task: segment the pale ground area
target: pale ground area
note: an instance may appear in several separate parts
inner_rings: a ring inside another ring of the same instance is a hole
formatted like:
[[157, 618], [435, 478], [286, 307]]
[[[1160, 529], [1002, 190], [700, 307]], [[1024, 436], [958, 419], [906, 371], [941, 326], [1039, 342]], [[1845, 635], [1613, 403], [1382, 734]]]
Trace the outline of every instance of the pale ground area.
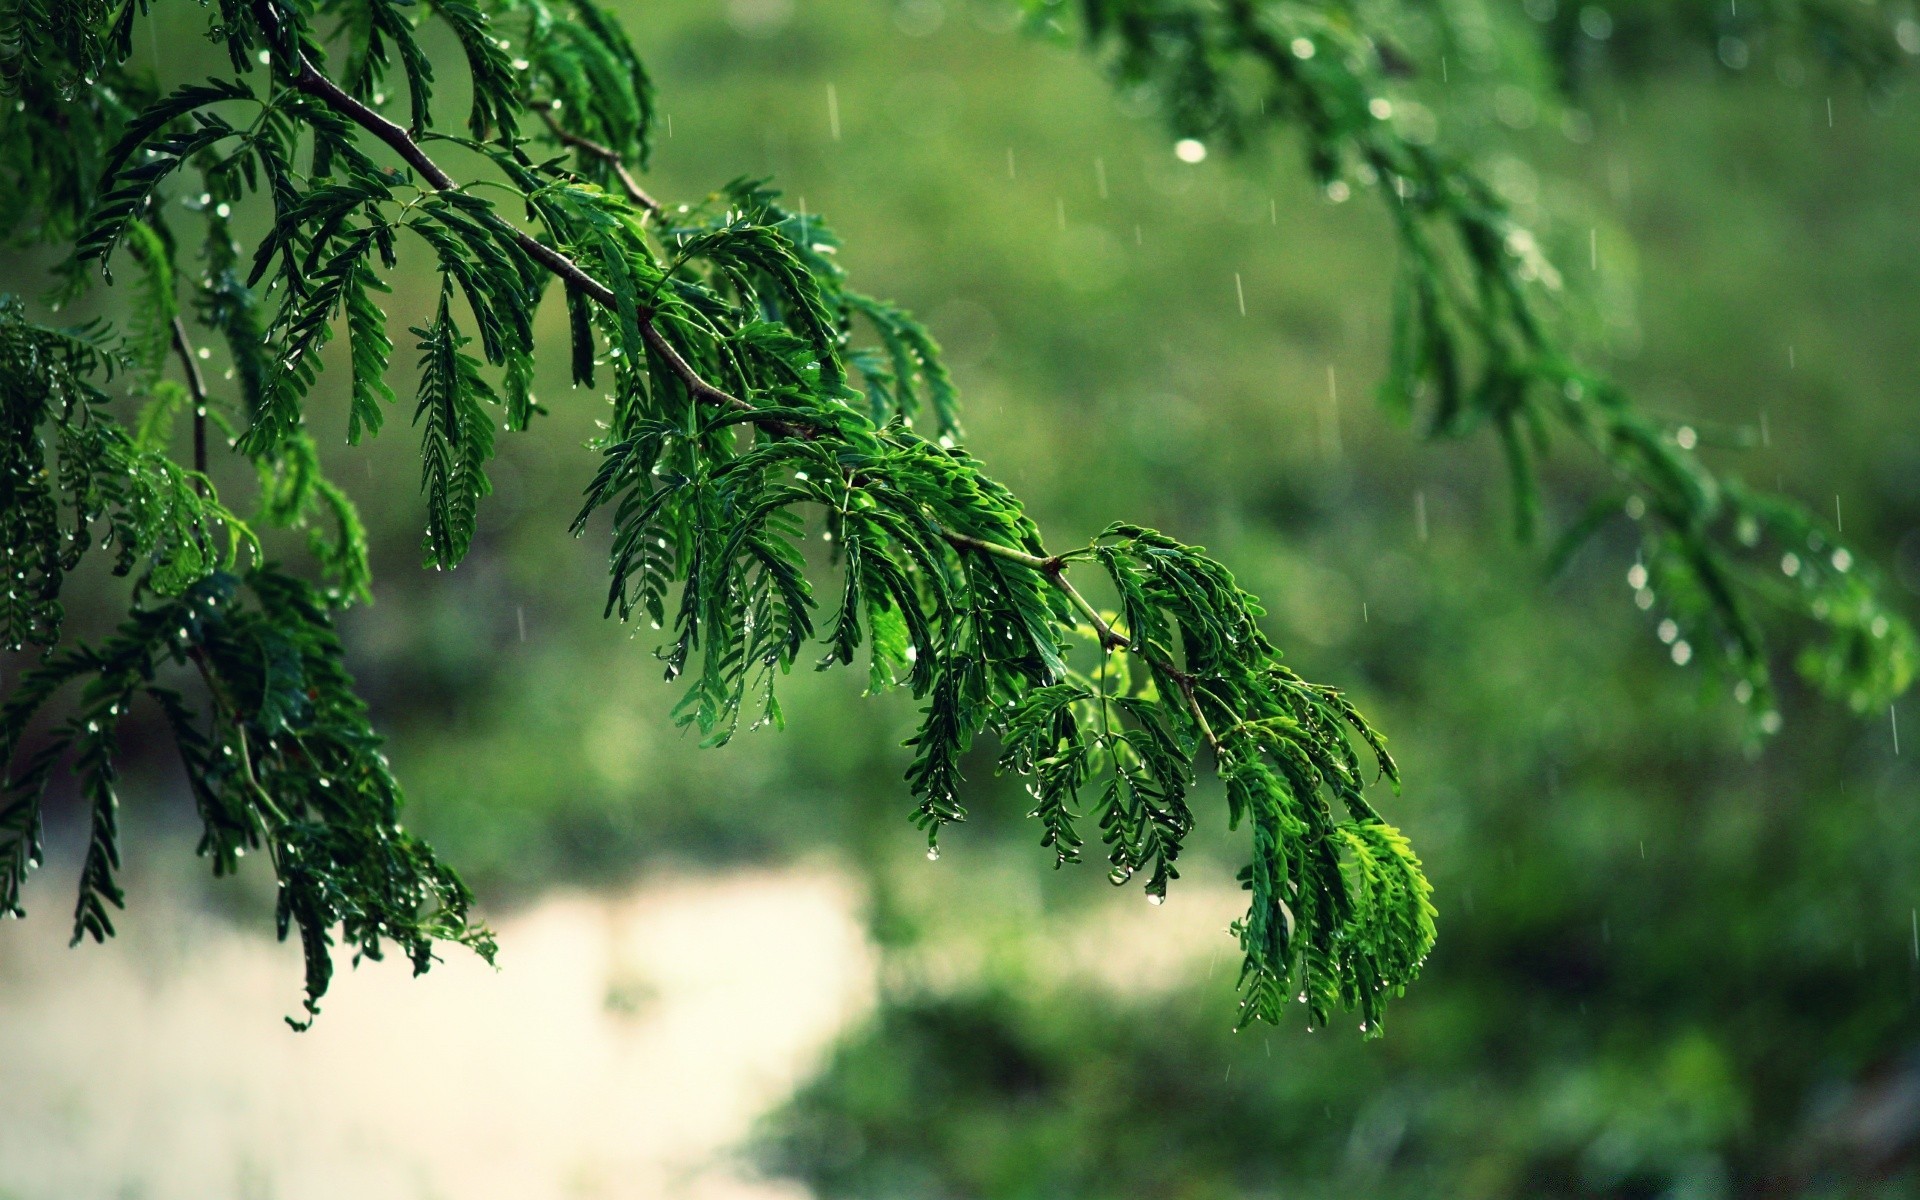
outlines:
[[828, 870], [799, 868], [653, 880], [621, 897], [556, 894], [499, 922], [502, 971], [457, 952], [419, 980], [399, 961], [340, 971], [315, 1028], [296, 1036], [279, 1018], [298, 1009], [298, 951], [209, 916], [184, 913], [153, 894], [136, 896], [115, 942], [68, 951], [63, 897], [37, 878], [29, 920], [0, 924], [0, 1200], [323, 1200], [684, 1197], [688, 1200], [772, 1200], [799, 1192], [745, 1179], [728, 1156], [753, 1121], [813, 1068], [835, 1034], [872, 1005], [875, 969], [852, 884]]

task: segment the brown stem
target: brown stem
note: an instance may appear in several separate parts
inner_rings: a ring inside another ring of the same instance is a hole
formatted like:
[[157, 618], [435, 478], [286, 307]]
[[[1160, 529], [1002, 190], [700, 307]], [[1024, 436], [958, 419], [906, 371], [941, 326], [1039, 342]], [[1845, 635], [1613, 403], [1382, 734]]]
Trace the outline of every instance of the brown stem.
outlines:
[[[356, 123], [388, 145], [437, 191], [456, 191], [460, 186], [424, 150], [405, 128], [390, 120], [346, 92], [302, 55], [291, 85]], [[488, 221], [509, 235], [522, 250], [569, 286], [607, 309], [617, 308], [617, 296], [565, 254], [490, 212]], [[654, 324], [654, 310], [643, 305], [637, 311], [643, 337], [699, 402], [723, 405], [744, 412], [754, 412], [756, 407], [705, 380], [660, 334]], [[788, 436], [811, 436], [811, 431], [773, 417], [758, 422], [778, 433]]]
[[[383, 141], [437, 190], [458, 190], [458, 184], [428, 156], [408, 131], [348, 94], [301, 55], [291, 82], [296, 89], [321, 101]], [[1065, 561], [1057, 557], [1045, 558], [1021, 550], [954, 532], [943, 531], [943, 538], [958, 550], [985, 553], [1039, 572], [1091, 623], [1105, 648], [1122, 649], [1130, 645], [1127, 638], [1113, 629], [1065, 578]], [[653, 309], [639, 308], [640, 330], [650, 349], [679, 377], [696, 400], [754, 414], [756, 406], [706, 381], [655, 327]], [[568, 285], [608, 309], [618, 307], [614, 293], [561, 252], [494, 214], [489, 219], [511, 236], [528, 255], [561, 278]], [[1220, 746], [1198, 704], [1193, 678], [1157, 656], [1148, 656], [1148, 662], [1175, 680], [1202, 735], [1217, 754]], [[784, 436], [810, 437], [814, 432], [773, 417], [761, 417], [757, 423]], [[608, 148], [576, 141], [568, 143], [611, 159], [621, 166]], [[657, 213], [658, 205], [634, 195], [635, 202]]]
[[[1131, 648], [1131, 640], [1104, 618], [1066, 577], [1067, 561], [1061, 557], [1040, 557], [1014, 548], [953, 532], [942, 531], [943, 538], [957, 549], [985, 554], [1018, 564], [1038, 572], [1063, 594], [1072, 606], [1092, 627], [1103, 649], [1122, 650]], [[1210, 726], [1198, 701], [1195, 677], [1142, 645], [1136, 652], [1152, 666], [1174, 681], [1200, 734], [1218, 758], [1221, 751], [1221, 742]]]
[[606, 162], [611, 168], [629, 198], [637, 205], [656, 217], [664, 212], [662, 205], [645, 191], [627, 168], [620, 154], [613, 149], [566, 129], [546, 109], [540, 109], [539, 114], [554, 137], [563, 144]]
[[[407, 130], [352, 96], [319, 70], [302, 54], [290, 82], [295, 89], [316, 99], [378, 137], [414, 169], [437, 191], [459, 191], [459, 184], [430, 158]], [[491, 218], [497, 225], [505, 228], [527, 254], [542, 264], [569, 285], [607, 308], [615, 307], [615, 294], [560, 251], [544, 244], [496, 215]]]
[[202, 496], [207, 495], [206, 477], [208, 468], [207, 431], [207, 408], [209, 396], [196, 353], [191, 343], [184, 321], [177, 314], [172, 320], [172, 344], [183, 365], [192, 404], [194, 469], [201, 478], [195, 481], [196, 488]]

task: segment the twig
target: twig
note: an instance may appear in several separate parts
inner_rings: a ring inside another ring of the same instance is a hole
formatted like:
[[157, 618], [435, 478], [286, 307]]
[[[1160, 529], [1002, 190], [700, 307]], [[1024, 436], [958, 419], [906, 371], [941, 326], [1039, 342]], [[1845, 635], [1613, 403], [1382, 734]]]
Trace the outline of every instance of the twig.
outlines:
[[566, 129], [544, 108], [538, 113], [555, 138], [563, 144], [604, 161], [610, 166], [625, 192], [634, 203], [656, 217], [663, 214], [664, 207], [643, 189], [627, 168], [619, 152]]
[[1145, 644], [1135, 647], [1129, 637], [1114, 628], [1066, 577], [1068, 561], [1061, 556], [1041, 557], [1011, 547], [942, 529], [942, 537], [957, 549], [976, 552], [1024, 566], [1039, 573], [1064, 595], [1070, 604], [1092, 627], [1103, 649], [1131, 650], [1146, 660], [1148, 664], [1171, 679], [1180, 692], [1199, 733], [1217, 757], [1221, 753], [1222, 743], [1212, 729], [1199, 703], [1195, 677], [1149, 649]]
[[[381, 139], [438, 191], [458, 190], [458, 184], [428, 156], [407, 130], [357, 100], [320, 71], [302, 53], [291, 85], [322, 102]], [[1105, 648], [1125, 649], [1132, 643], [1103, 619], [1065, 577], [1066, 561], [1058, 557], [1044, 557], [956, 532], [942, 531], [943, 538], [956, 549], [990, 555], [1041, 573], [1092, 625]], [[649, 347], [685, 385], [698, 402], [730, 407], [754, 415], [758, 407], [706, 381], [655, 327], [651, 308], [639, 307], [641, 333]], [[607, 309], [617, 308], [616, 295], [567, 256], [493, 213], [489, 220], [512, 236], [524, 251], [569, 285]], [[1201, 734], [1218, 755], [1220, 746], [1195, 696], [1194, 679], [1157, 655], [1146, 655], [1149, 664], [1174, 679]], [[763, 414], [755, 422], [786, 436], [811, 437], [815, 432]], [[562, 141], [613, 160], [625, 183], [625, 169], [609, 149], [573, 137], [555, 128]], [[635, 202], [657, 213], [656, 205], [634, 186], [628, 189]], [[269, 29], [277, 28], [277, 18], [266, 5], [256, 5]]]
[[1041, 569], [1043, 574], [1065, 595], [1068, 600], [1091, 624], [1104, 648], [1125, 649], [1130, 645], [1129, 639], [1115, 630], [1065, 577], [1065, 564], [1063, 560], [1056, 558], [1047, 561]]
[[209, 396], [196, 353], [191, 343], [184, 321], [177, 314], [172, 320], [172, 338], [173, 346], [183, 365], [190, 397], [193, 403], [193, 440], [194, 468], [199, 477], [195, 482], [195, 487], [203, 497], [207, 495], [208, 456], [206, 431]]
[[1194, 676], [1165, 665], [1164, 669], [1173, 677], [1201, 734], [1218, 759], [1222, 752], [1222, 744], [1212, 729], [1198, 702]]
[[1055, 560], [1031, 554], [1016, 548], [943, 529], [940, 534], [951, 545], [957, 549], [974, 551], [1002, 559], [1039, 572], [1046, 572]]
[[[319, 70], [303, 53], [291, 78], [292, 87], [316, 99], [373, 134], [413, 167], [437, 191], [458, 191], [460, 185], [429, 156], [408, 131], [352, 96]], [[491, 212], [486, 215], [490, 223], [507, 234], [530, 256], [569, 286], [607, 309], [617, 309], [616, 294], [565, 254]], [[655, 311], [643, 305], [638, 308], [638, 321], [649, 344], [701, 402], [719, 404], [752, 414], [756, 407], [705, 380], [654, 328]], [[786, 436], [809, 436], [812, 432], [770, 416], [759, 423]], [[256, 6], [270, 29], [277, 27], [277, 20], [265, 6]]]

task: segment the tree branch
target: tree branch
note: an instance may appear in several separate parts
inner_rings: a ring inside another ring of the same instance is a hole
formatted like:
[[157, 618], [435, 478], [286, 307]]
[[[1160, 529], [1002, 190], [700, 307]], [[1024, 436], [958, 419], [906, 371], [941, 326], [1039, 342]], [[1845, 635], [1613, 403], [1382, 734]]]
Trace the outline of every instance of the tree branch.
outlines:
[[553, 136], [563, 144], [604, 161], [611, 167], [625, 192], [634, 203], [656, 217], [664, 214], [663, 206], [642, 188], [626, 166], [620, 154], [615, 150], [565, 129], [546, 109], [540, 109], [539, 114]]
[[206, 431], [209, 396], [196, 354], [191, 344], [185, 322], [177, 314], [172, 320], [172, 345], [183, 365], [190, 397], [193, 403], [193, 439], [194, 469], [201, 476], [194, 485], [203, 497], [207, 494], [208, 453]]
[[1126, 649], [1130, 644], [1130, 640], [1115, 630], [1065, 577], [1066, 564], [1060, 559], [1056, 558], [1047, 561], [1040, 569], [1053, 585], [1063, 593], [1071, 605], [1087, 619], [1095, 631], [1103, 647], [1110, 649]]
[[[407, 130], [352, 96], [318, 69], [303, 53], [290, 83], [297, 90], [316, 99], [380, 139], [413, 168], [437, 191], [458, 191], [460, 185], [431, 158]], [[488, 221], [509, 234], [522, 250], [569, 286], [609, 310], [617, 308], [616, 295], [565, 254], [491, 212]], [[699, 402], [721, 405], [752, 414], [756, 407], [705, 380], [654, 327], [654, 310], [642, 305], [637, 313], [643, 337]], [[764, 418], [759, 423], [785, 436], [811, 437], [812, 431], [775, 418]]]
[[[437, 190], [458, 191], [458, 183], [432, 160], [408, 131], [353, 97], [320, 71], [302, 54], [292, 80], [293, 87], [327, 105], [382, 140]], [[1047, 579], [1092, 626], [1104, 649], [1128, 649], [1131, 641], [1113, 628], [1065, 577], [1066, 562], [1058, 557], [1046, 557], [945, 529], [941, 536], [958, 551], [989, 555], [1035, 571]], [[699, 402], [724, 406], [748, 413], [757, 413], [757, 406], [706, 381], [655, 327], [653, 311], [642, 306], [639, 315], [642, 337]], [[617, 307], [616, 295], [566, 255], [492, 213], [490, 219], [510, 234], [524, 251], [572, 287], [608, 309]], [[634, 183], [615, 151], [562, 130], [546, 113], [541, 114], [562, 142], [611, 161], [633, 201], [654, 214], [661, 208]], [[1193, 677], [1142, 647], [1139, 651], [1150, 664], [1176, 681], [1200, 732], [1217, 755], [1220, 745], [1197, 702]], [[762, 418], [757, 423], [783, 435], [810, 438], [815, 432], [776, 418]]]
[[1011, 562], [1035, 571], [1045, 572], [1055, 560], [1033, 555], [1013, 547], [942, 529], [941, 537], [957, 549], [974, 551]]
[[1089, 623], [1104, 650], [1131, 650], [1175, 682], [1201, 736], [1218, 757], [1221, 751], [1221, 743], [1206, 718], [1198, 700], [1195, 677], [1161, 656], [1151, 653], [1145, 645], [1134, 648], [1130, 638], [1114, 628], [1066, 577], [1068, 562], [1062, 556], [1040, 557], [1015, 548], [954, 532], [941, 530], [942, 537], [958, 550], [974, 552], [1008, 561], [1035, 571], [1063, 594], [1073, 608]]

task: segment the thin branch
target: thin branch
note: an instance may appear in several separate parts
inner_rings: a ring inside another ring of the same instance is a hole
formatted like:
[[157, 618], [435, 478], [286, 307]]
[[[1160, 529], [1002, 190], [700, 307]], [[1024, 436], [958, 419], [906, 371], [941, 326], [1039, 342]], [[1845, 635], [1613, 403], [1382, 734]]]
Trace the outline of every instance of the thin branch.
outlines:
[[1069, 603], [1092, 627], [1103, 649], [1131, 650], [1173, 681], [1179, 691], [1199, 733], [1217, 757], [1221, 752], [1222, 745], [1199, 704], [1195, 677], [1143, 645], [1135, 649], [1129, 637], [1114, 628], [1066, 577], [1067, 559], [1058, 556], [1040, 557], [1015, 548], [954, 532], [942, 530], [942, 537], [957, 549], [996, 557], [1036, 571], [1065, 596]]
[[[458, 183], [431, 159], [406, 129], [352, 96], [314, 66], [303, 53], [291, 78], [293, 88], [318, 100], [376, 136], [418, 172], [437, 191], [460, 191]], [[491, 220], [508, 230], [524, 251], [572, 287], [604, 306], [612, 309], [616, 304], [616, 295], [559, 250], [549, 246], [495, 215]]]
[[[291, 83], [298, 90], [317, 99], [383, 140], [438, 191], [458, 190], [457, 182], [434, 162], [407, 131], [347, 93], [302, 55]], [[1071, 605], [1091, 623], [1105, 648], [1126, 649], [1131, 642], [1106, 622], [1065, 577], [1066, 564], [1061, 558], [1039, 556], [1011, 547], [943, 529], [942, 537], [957, 550], [987, 554], [1038, 572], [1065, 595]], [[757, 406], [704, 380], [653, 324], [654, 311], [642, 306], [639, 313], [642, 336], [650, 348], [686, 386], [697, 401], [755, 414]], [[524, 251], [572, 287], [608, 309], [617, 308], [616, 295], [566, 255], [492, 213], [489, 218], [511, 235]], [[1217, 754], [1220, 746], [1198, 703], [1192, 677], [1156, 655], [1145, 655], [1149, 663], [1175, 680], [1202, 735]], [[565, 134], [548, 118], [562, 142], [612, 160], [625, 183], [629, 176], [611, 150]], [[758, 423], [788, 436], [810, 437], [814, 432], [775, 418], [761, 418]], [[657, 213], [660, 207], [635, 186], [628, 187], [634, 201]]]
[[656, 217], [664, 213], [664, 207], [643, 189], [626, 166], [618, 151], [565, 129], [546, 109], [540, 109], [538, 113], [554, 137], [563, 144], [606, 162], [611, 168], [629, 198], [637, 205]]
[[[728, 407], [748, 413], [757, 412], [756, 406], [709, 383], [690, 365], [673, 345], [658, 330], [648, 309], [641, 305], [639, 327], [643, 339], [651, 350], [662, 358], [698, 402]], [[815, 433], [782, 420], [761, 418], [763, 423], [785, 435], [811, 439]]]
[[970, 550], [1008, 561], [1035, 571], [1046, 572], [1055, 560], [1033, 555], [1013, 547], [942, 529], [941, 537], [957, 549]]
[[1194, 677], [1169, 667], [1164, 667], [1174, 679], [1185, 700], [1187, 707], [1203, 737], [1218, 759], [1222, 752], [1222, 744], [1212, 729], [1198, 702]]
[[[303, 53], [291, 79], [292, 87], [316, 99], [373, 134], [413, 167], [437, 191], [458, 191], [460, 185], [431, 158], [407, 130], [352, 96], [319, 70]], [[607, 309], [618, 308], [615, 294], [560, 250], [548, 245], [494, 213], [488, 213], [488, 221], [510, 235], [522, 250], [574, 289]], [[756, 407], [705, 380], [659, 333], [653, 324], [654, 310], [640, 305], [638, 316], [644, 338], [700, 402], [724, 405], [745, 412], [754, 412]], [[760, 422], [787, 436], [807, 436], [810, 432], [774, 417]]]
[[200, 477], [194, 483], [203, 498], [207, 493], [208, 456], [206, 431], [209, 396], [196, 352], [191, 344], [185, 322], [177, 314], [172, 320], [172, 345], [183, 365], [189, 392], [193, 405], [193, 440], [194, 468]]
[[1089, 621], [1104, 648], [1115, 649], [1126, 649], [1130, 644], [1129, 639], [1115, 630], [1065, 577], [1066, 564], [1059, 558], [1047, 560], [1040, 570], [1063, 593], [1071, 605]]

